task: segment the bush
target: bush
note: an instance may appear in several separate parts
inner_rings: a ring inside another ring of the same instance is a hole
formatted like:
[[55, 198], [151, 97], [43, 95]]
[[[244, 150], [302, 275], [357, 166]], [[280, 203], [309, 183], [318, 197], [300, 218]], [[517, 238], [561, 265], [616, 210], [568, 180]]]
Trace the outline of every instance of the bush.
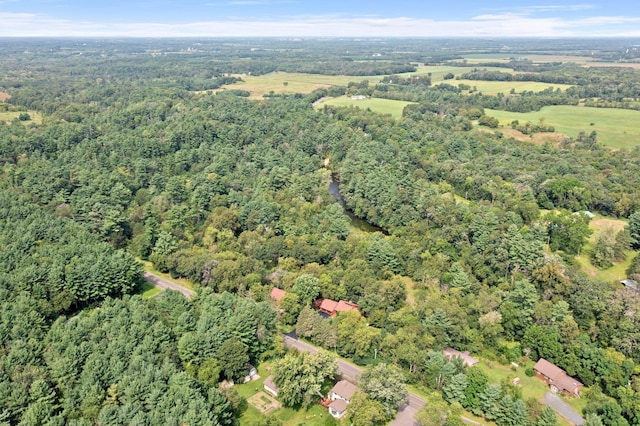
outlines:
[[525, 369], [525, 372], [526, 376], [531, 377], [535, 376], [535, 370], [531, 367], [529, 367]]

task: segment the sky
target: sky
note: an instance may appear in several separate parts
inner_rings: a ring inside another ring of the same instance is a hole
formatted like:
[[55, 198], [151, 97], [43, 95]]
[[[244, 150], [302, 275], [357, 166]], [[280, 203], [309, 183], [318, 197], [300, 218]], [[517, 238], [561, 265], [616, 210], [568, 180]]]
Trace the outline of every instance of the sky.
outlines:
[[582, 2], [557, 1], [465, 0], [267, 0], [0, 0], [0, 37], [28, 36], [74, 37], [78, 36], [101, 37], [359, 37], [640, 37], [640, 9], [634, 0], [622, 0]]

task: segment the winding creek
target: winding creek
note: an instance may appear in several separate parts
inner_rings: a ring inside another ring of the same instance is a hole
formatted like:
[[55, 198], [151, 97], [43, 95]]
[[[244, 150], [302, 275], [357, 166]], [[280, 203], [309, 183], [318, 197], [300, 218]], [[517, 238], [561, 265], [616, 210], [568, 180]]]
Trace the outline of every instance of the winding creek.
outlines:
[[363, 219], [355, 215], [355, 214], [347, 205], [340, 191], [339, 177], [336, 173], [332, 174], [332, 179], [329, 185], [329, 193], [343, 208], [345, 214], [350, 220], [352, 227], [358, 230], [366, 232], [380, 232], [385, 235], [389, 235], [388, 231], [380, 227], [370, 223]]

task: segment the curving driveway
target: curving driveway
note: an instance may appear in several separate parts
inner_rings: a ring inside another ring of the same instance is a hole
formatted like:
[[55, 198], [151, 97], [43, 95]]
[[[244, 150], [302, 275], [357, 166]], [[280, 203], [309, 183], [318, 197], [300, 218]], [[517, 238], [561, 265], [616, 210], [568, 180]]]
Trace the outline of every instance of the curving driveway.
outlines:
[[177, 284], [162, 278], [149, 272], [145, 271], [143, 275], [144, 279], [151, 284], [164, 290], [170, 289], [182, 293], [189, 301], [196, 292], [181, 286]]

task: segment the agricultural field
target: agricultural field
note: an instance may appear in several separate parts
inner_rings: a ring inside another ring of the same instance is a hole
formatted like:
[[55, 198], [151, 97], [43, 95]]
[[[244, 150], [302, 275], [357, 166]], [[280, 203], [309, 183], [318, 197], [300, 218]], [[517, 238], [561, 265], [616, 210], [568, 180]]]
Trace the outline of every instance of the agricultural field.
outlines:
[[[471, 67], [447, 65], [442, 66], [419, 66], [416, 71], [416, 72], [400, 74], [402, 76], [431, 74], [430, 75], [433, 84], [444, 81], [444, 75], [451, 73], [457, 76], [470, 72], [475, 68]], [[506, 73], [514, 73], [513, 69], [494, 67], [477, 67], [483, 70], [490, 71], [500, 71]]]
[[460, 84], [465, 84], [471, 86], [476, 91], [478, 91], [488, 95], [496, 95], [501, 92], [507, 96], [512, 89], [517, 93], [528, 91], [539, 92], [549, 88], [565, 90], [572, 85], [558, 84], [552, 84], [540, 82], [518, 81], [492, 81], [455, 79], [443, 82], [457, 87]]
[[352, 99], [349, 95], [335, 98], [328, 99], [321, 103], [316, 105], [317, 108], [321, 108], [323, 104], [344, 107], [357, 107], [363, 109], [370, 109], [375, 112], [383, 114], [389, 114], [395, 118], [401, 118], [403, 109], [407, 105], [411, 103], [409, 102], [394, 100], [373, 98], [359, 99]]
[[220, 90], [231, 89], [249, 90], [252, 99], [261, 99], [264, 95], [272, 93], [281, 94], [310, 93], [316, 89], [339, 85], [342, 86], [347, 86], [349, 82], [359, 82], [365, 80], [372, 82], [377, 82], [383, 77], [379, 76], [350, 76], [342, 75], [334, 76], [315, 74], [298, 73], [276, 72], [258, 76], [253, 76], [244, 74], [239, 76], [244, 81], [225, 86]]
[[524, 123], [528, 121], [537, 122], [542, 118], [546, 124], [553, 126], [556, 131], [572, 137], [577, 137], [580, 132], [590, 133], [595, 130], [598, 135], [598, 141], [604, 145], [616, 148], [628, 149], [640, 145], [640, 129], [637, 125], [640, 120], [640, 111], [630, 110], [573, 106], [547, 106], [536, 112], [524, 113], [517, 113], [505, 111], [486, 109], [485, 113], [498, 119], [501, 125], [508, 126], [514, 119]]

